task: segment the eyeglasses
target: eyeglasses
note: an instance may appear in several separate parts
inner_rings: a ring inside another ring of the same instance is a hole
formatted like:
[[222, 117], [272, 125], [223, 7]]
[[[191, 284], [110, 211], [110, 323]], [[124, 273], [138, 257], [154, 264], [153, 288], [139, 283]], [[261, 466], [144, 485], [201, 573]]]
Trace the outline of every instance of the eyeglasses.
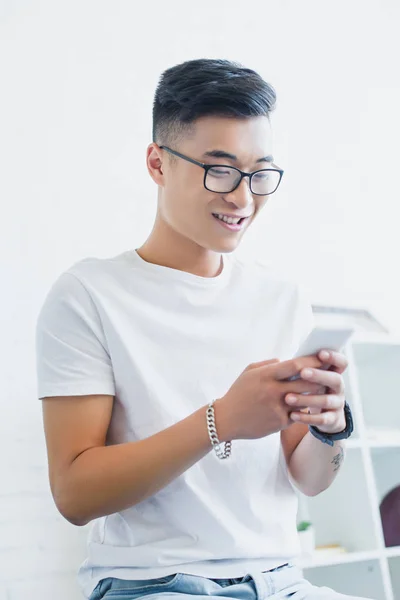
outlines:
[[248, 177], [250, 190], [252, 194], [262, 196], [269, 195], [275, 192], [281, 181], [284, 171], [280, 169], [263, 169], [250, 173], [244, 172], [235, 167], [224, 165], [211, 165], [200, 162], [171, 149], [166, 146], [160, 146], [160, 148], [165, 150], [171, 154], [201, 167], [205, 170], [204, 181], [204, 187], [209, 191], [217, 193], [229, 193], [237, 189], [244, 177]]

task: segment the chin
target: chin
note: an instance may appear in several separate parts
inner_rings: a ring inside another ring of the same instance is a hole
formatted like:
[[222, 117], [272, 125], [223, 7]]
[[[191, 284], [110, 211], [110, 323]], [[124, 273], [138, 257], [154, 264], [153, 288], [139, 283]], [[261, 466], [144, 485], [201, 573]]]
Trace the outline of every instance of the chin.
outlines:
[[236, 250], [240, 244], [242, 237], [236, 239], [232, 237], [231, 239], [222, 239], [215, 242], [207, 244], [207, 248], [217, 253], [230, 253]]

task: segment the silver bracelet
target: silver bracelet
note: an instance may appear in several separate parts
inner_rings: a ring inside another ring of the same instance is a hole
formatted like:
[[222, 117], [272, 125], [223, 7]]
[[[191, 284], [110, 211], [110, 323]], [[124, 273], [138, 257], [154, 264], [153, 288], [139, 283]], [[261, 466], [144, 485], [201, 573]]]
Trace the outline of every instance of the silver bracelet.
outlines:
[[224, 450], [221, 449], [221, 443], [219, 440], [217, 433], [215, 421], [214, 405], [214, 400], [208, 405], [207, 412], [207, 426], [210, 439], [212, 445], [219, 459], [225, 459], [229, 457], [231, 453], [231, 448], [232, 442], [230, 441], [225, 442], [224, 446]]

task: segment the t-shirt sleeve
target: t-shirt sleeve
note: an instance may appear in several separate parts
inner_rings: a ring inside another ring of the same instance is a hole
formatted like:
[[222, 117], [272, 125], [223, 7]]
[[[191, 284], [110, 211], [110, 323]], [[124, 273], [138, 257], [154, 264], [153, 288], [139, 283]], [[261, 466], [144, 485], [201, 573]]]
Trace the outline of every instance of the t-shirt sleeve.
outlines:
[[115, 395], [115, 384], [111, 361], [100, 316], [93, 300], [83, 283], [73, 273], [65, 272], [56, 281], [50, 290], [40, 311], [36, 327], [36, 358], [38, 397], [79, 395], [100, 394]]

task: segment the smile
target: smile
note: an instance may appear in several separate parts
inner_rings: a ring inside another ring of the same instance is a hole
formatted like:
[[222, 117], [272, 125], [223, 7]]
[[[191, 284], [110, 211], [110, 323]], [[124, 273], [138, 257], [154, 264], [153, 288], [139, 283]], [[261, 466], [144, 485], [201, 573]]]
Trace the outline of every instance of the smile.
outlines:
[[228, 229], [232, 231], [239, 231], [242, 229], [245, 222], [249, 217], [243, 216], [245, 217], [236, 217], [222, 214], [218, 213], [212, 213], [213, 217], [218, 220], [221, 225]]

